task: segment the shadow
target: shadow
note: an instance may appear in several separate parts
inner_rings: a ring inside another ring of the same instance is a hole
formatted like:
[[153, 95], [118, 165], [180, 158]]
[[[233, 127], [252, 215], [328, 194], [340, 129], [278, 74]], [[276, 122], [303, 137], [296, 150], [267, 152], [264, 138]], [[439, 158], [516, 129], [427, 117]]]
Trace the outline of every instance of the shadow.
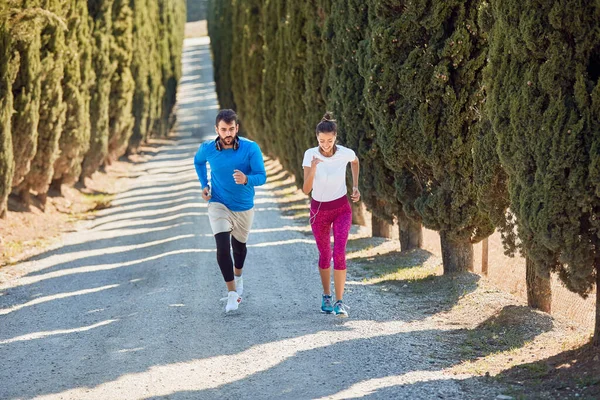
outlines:
[[495, 378], [499, 381], [510, 386], [509, 394], [516, 397], [526, 398], [547, 399], [565, 398], [572, 399], [600, 399], [600, 350], [593, 347], [590, 342], [582, 346], [560, 353], [532, 363], [523, 363], [500, 373]]
[[[349, 241], [347, 248], [349, 277], [348, 285], [374, 286], [387, 293], [396, 295], [399, 299], [409, 297], [414, 304], [410, 314], [404, 317], [408, 320], [413, 321], [425, 318], [438, 313], [451, 310], [466, 294], [474, 292], [477, 288], [480, 276], [473, 273], [467, 273], [452, 275], [442, 275], [441, 265], [434, 263], [427, 265], [427, 261], [435, 255], [425, 250], [417, 249], [406, 252], [395, 251], [389, 252], [385, 250], [377, 251], [378, 246], [390, 240], [383, 238], [361, 238]], [[352, 253], [371, 248], [372, 255], [361, 257], [353, 257]]]
[[[435, 307], [440, 314], [477, 286], [477, 280], [468, 274], [450, 282], [448, 277], [434, 277], [423, 292], [401, 286], [397, 296], [383, 296], [371, 288], [394, 287], [392, 281], [368, 286], [348, 285], [345, 297], [351, 306], [351, 319], [341, 319], [319, 313], [321, 290], [319, 276], [313, 265], [318, 256], [314, 242], [307, 237], [308, 219], [300, 213], [304, 199], [282, 203], [268, 200], [273, 191], [261, 191], [265, 211], [257, 213], [248, 244], [248, 255], [244, 269], [245, 294], [239, 310], [225, 315], [220, 298], [227, 292], [217, 263], [214, 240], [203, 205], [182, 200], [183, 193], [197, 189], [194, 173], [176, 164], [192, 158], [199, 142], [189, 131], [178, 131], [171, 144], [161, 144], [157, 153], [141, 169], [129, 192], [116, 195], [115, 204], [126, 204], [102, 211], [84, 229], [64, 238], [62, 246], [32, 258], [13, 269], [32, 271], [1, 286], [0, 299], [0, 399], [40, 397], [46, 395], [58, 398], [287, 398], [352, 397], [354, 393], [382, 398], [430, 398], [441, 393], [448, 398], [482, 398], [481, 392], [468, 392], [444, 371], [467, 359], [477, 359], [494, 350], [488, 347], [465, 353], [459, 344], [472, 340], [469, 330], [438, 327], [431, 319]], [[184, 76], [180, 88], [183, 97], [194, 95], [191, 86], [213, 81], [208, 44], [201, 44], [185, 50], [194, 59], [184, 58]], [[178, 105], [177, 116], [201, 126], [211, 126], [217, 106], [215, 99], [198, 96], [198, 101]], [[482, 336], [491, 329], [484, 323], [474, 330]], [[176, 171], [165, 178], [164, 169]], [[529, 336], [515, 338], [515, 344]], [[357, 259], [350, 264], [370, 261]], [[283, 191], [293, 187], [285, 183]]]

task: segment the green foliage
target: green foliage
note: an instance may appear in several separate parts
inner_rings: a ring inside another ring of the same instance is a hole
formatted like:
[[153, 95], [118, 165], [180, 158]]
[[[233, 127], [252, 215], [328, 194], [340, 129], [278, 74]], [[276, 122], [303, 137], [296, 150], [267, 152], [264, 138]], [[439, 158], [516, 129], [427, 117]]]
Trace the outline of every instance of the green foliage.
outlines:
[[[63, 100], [63, 90], [62, 83], [64, 75], [64, 67], [65, 35], [66, 27], [63, 21], [49, 20], [41, 30], [40, 64], [41, 84], [42, 89], [40, 99], [39, 120], [37, 142], [37, 147], [29, 171], [22, 182], [17, 186], [17, 191], [26, 196], [31, 189], [41, 195], [46, 195], [54, 173], [53, 166], [58, 155], [59, 141], [62, 132], [65, 119], [66, 106]], [[47, 10], [62, 18], [65, 10], [59, 0], [54, 0], [46, 4]]]
[[367, 106], [376, 128], [379, 147], [387, 166], [398, 173], [407, 170], [413, 174], [413, 189], [404, 193], [405, 199], [420, 216], [425, 227], [443, 232], [445, 237], [454, 242], [468, 243], [480, 240], [492, 233], [493, 227], [487, 217], [477, 206], [476, 190], [473, 184], [473, 166], [471, 152], [474, 138], [473, 131], [479, 120], [478, 112], [484, 99], [480, 82], [486, 54], [485, 45], [479, 38], [476, 17], [479, 2], [464, 3], [457, 1], [433, 3], [422, 1], [407, 3], [399, 1], [387, 2], [374, 1], [369, 3], [369, 24], [371, 31], [371, 40], [366, 46], [366, 68], [362, 71], [367, 87]]
[[[18, 52], [20, 61], [18, 71], [13, 84], [12, 92], [14, 100], [13, 106], [15, 111], [13, 115], [11, 124], [14, 162], [14, 174], [12, 180], [12, 186], [20, 185], [30, 170], [30, 164], [37, 150], [38, 132], [41, 92], [41, 67], [40, 60], [41, 40], [40, 31], [45, 22], [38, 18], [28, 19], [16, 17], [21, 21], [12, 20], [13, 32], [18, 31], [22, 32], [26, 30], [27, 34], [15, 34], [12, 46], [14, 51]], [[28, 7], [34, 7], [38, 5], [38, 1], [25, 1], [18, 12], [25, 13]]]
[[11, 119], [13, 108], [13, 102], [12, 85], [15, 78], [18, 64], [18, 53], [16, 53], [14, 59], [12, 52], [11, 33], [8, 28], [8, 21], [0, 17], [0, 218], [4, 218], [7, 210], [7, 200], [10, 193], [14, 166], [11, 131]]
[[262, 19], [263, 14], [261, 8], [264, 1], [260, 0], [249, 0], [243, 2], [243, 27], [242, 34], [241, 51], [239, 55], [241, 65], [243, 65], [243, 69], [240, 77], [233, 80], [242, 88], [245, 107], [243, 109], [238, 105], [248, 136], [262, 144], [269, 140], [265, 136], [265, 125], [262, 115], [262, 85], [264, 62], [264, 41], [261, 33]]
[[183, 42], [185, 31], [186, 6], [184, 0], [179, 0], [175, 1], [163, 1], [161, 4], [163, 8], [161, 22], [162, 31], [166, 39], [161, 42], [163, 46], [163, 53], [164, 57], [162, 65], [162, 85], [164, 89], [162, 99], [159, 135], [166, 136], [173, 125], [175, 120], [174, 107], [177, 101], [177, 87], [182, 74], [182, 62]]
[[[306, 49], [303, 70], [304, 80], [304, 90], [303, 99], [304, 109], [301, 116], [302, 123], [298, 127], [299, 131], [296, 137], [297, 147], [301, 150], [299, 156], [303, 157], [303, 150], [316, 146], [315, 129], [327, 109], [327, 99], [329, 94], [328, 73], [331, 64], [331, 60], [326, 43], [330, 42], [333, 33], [327, 23], [331, 10], [331, 0], [311, 0], [304, 2], [303, 10], [305, 18], [304, 34], [306, 38]], [[302, 173], [301, 158], [298, 164]], [[341, 139], [340, 144], [346, 144]]]
[[361, 47], [368, 38], [368, 8], [364, 1], [343, 1], [337, 0], [332, 2], [331, 14], [328, 21], [328, 37], [324, 40], [330, 59], [328, 81], [332, 91], [328, 97], [330, 107], [338, 121], [338, 138], [341, 143], [355, 150], [361, 164], [360, 184], [361, 197], [371, 212], [381, 219], [392, 221], [400, 205], [396, 197], [394, 185], [394, 173], [384, 165], [382, 156], [375, 140], [375, 131], [367, 112], [364, 91], [365, 83], [359, 72], [359, 64], [365, 64]]
[[233, 15], [232, 0], [210, 0], [209, 5], [208, 31], [211, 41], [211, 47], [213, 55], [213, 67], [216, 90], [220, 108], [225, 109], [237, 109], [233, 96], [232, 87], [233, 84], [231, 74], [232, 63], [234, 60], [232, 49], [233, 36], [232, 23]]
[[111, 82], [109, 98], [109, 115], [107, 160], [108, 164], [125, 153], [129, 139], [133, 131], [134, 120], [132, 112], [133, 98], [135, 83], [131, 71], [131, 66], [133, 51], [133, 16], [128, 0], [115, 0], [112, 6], [113, 24], [110, 39], [110, 57], [111, 63], [116, 68], [111, 77]]
[[275, 151], [284, 168], [294, 174], [297, 182], [301, 182], [303, 178], [302, 158], [305, 148], [301, 147], [302, 137], [308, 134], [304, 129], [305, 125], [303, 118], [304, 103], [302, 101], [302, 94], [305, 90], [304, 73], [304, 66], [307, 50], [304, 29], [306, 18], [302, 11], [302, 2], [286, 2], [286, 7], [280, 19], [281, 25], [277, 32], [276, 43], [278, 50], [278, 58], [276, 74], [277, 88], [275, 95], [276, 107], [272, 110], [275, 114], [275, 122], [276, 132], [273, 138]]
[[106, 0], [94, 1], [88, 0], [88, 9], [91, 21], [93, 49], [92, 58], [92, 65], [95, 75], [95, 81], [91, 89], [90, 113], [91, 129], [89, 149], [84, 158], [82, 165], [82, 172], [80, 176], [80, 182], [84, 183], [85, 178], [90, 177], [102, 164], [108, 153], [109, 115], [111, 80], [116, 67], [115, 63], [110, 59], [112, 23], [112, 8], [114, 0]]
[[498, 140], [497, 148], [500, 160], [508, 175], [511, 210], [516, 216], [519, 236], [525, 253], [539, 267], [558, 271], [562, 279], [570, 289], [584, 295], [591, 292], [600, 260], [598, 250], [600, 243], [600, 120], [600, 33], [598, 29], [600, 5], [593, 2], [555, 2], [545, 3], [511, 0], [490, 2], [494, 22], [489, 37], [490, 42], [489, 61], [485, 82], [488, 93], [488, 113]]
[[264, 128], [263, 132], [265, 140], [262, 143], [264, 152], [273, 156], [280, 156], [276, 152], [274, 145], [274, 139], [280, 130], [277, 126], [275, 116], [275, 111], [278, 106], [276, 99], [276, 95], [279, 85], [277, 77], [277, 73], [280, 49], [277, 45], [277, 38], [281, 27], [280, 22], [285, 14], [286, 0], [266, 0], [263, 6], [263, 10], [261, 22], [261, 30], [263, 41], [263, 48], [264, 60], [261, 89], [261, 96], [262, 100], [261, 109], [262, 117]]
[[88, 19], [87, 0], [70, 0], [70, 5], [66, 19], [68, 27], [65, 39], [65, 51], [64, 58], [69, 61], [64, 63], [63, 98], [66, 105], [66, 115], [62, 133], [59, 140], [59, 154], [54, 164], [54, 174], [53, 178], [58, 186], [63, 183], [70, 184], [77, 180], [81, 172], [81, 162], [89, 147], [90, 127], [89, 104], [90, 100], [89, 89], [93, 77], [91, 69], [91, 39]]

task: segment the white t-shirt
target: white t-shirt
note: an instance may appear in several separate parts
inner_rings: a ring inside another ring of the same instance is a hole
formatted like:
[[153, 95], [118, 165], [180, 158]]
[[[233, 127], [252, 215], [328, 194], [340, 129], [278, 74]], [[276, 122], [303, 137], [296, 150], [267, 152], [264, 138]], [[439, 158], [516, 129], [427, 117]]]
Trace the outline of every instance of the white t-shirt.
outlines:
[[354, 150], [336, 144], [337, 149], [334, 155], [330, 157], [323, 156], [319, 151], [319, 147], [311, 148], [305, 151], [302, 167], [311, 167], [311, 161], [314, 156], [324, 161], [316, 165], [316, 171], [313, 183], [312, 194], [312, 198], [322, 202], [335, 200], [347, 194], [346, 181], [346, 168], [348, 163], [355, 160], [356, 156]]

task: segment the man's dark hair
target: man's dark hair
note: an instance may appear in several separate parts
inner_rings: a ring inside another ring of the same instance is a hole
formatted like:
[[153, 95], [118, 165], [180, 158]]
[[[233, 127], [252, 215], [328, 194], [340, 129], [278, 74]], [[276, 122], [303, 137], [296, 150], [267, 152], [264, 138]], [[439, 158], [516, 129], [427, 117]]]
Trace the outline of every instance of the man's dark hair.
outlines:
[[220, 110], [216, 117], [215, 127], [216, 125], [217, 127], [220, 121], [224, 121], [225, 123], [229, 124], [233, 122], [238, 123], [238, 119], [237, 115], [234, 110], [228, 109], [222, 109], [224, 110]]

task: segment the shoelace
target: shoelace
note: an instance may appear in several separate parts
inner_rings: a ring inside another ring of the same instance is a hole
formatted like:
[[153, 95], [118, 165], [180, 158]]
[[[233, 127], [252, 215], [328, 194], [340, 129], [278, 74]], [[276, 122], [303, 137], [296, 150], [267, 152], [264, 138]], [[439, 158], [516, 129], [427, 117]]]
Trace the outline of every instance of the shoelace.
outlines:
[[[228, 300], [228, 296], [224, 297], [219, 300], [222, 302], [227, 302]], [[239, 298], [238, 296], [238, 303], [241, 303], [242, 299], [241, 295]]]

